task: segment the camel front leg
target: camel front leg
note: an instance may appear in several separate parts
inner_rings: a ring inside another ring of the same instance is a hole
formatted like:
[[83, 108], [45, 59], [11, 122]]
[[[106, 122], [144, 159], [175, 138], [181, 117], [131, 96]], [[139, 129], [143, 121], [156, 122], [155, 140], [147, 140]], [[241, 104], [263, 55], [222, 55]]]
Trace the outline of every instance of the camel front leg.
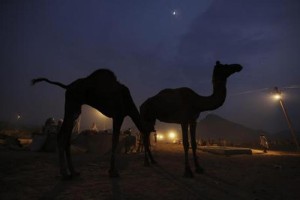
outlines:
[[195, 137], [196, 137], [196, 122], [192, 122], [191, 124], [190, 122], [190, 129], [191, 139], [191, 143], [193, 155], [195, 167], [195, 172], [198, 173], [203, 173], [204, 171], [202, 167], [201, 168], [198, 162], [197, 153], [197, 145]]
[[193, 173], [191, 169], [189, 164], [188, 153], [189, 149], [188, 134], [188, 124], [186, 123], [182, 124], [181, 123], [182, 129], [183, 146], [184, 148], [185, 164], [185, 172], [184, 176], [190, 178], [194, 177], [193, 176]]
[[[148, 157], [149, 157], [152, 164], [156, 164], [156, 162], [153, 158], [152, 154], [150, 150], [150, 138], [151, 131], [149, 131], [145, 124], [142, 124], [141, 118], [139, 113], [134, 104], [132, 100], [131, 106], [130, 113], [129, 115], [132, 119], [136, 126], [143, 136], [143, 141], [145, 149], [145, 159], [144, 164], [145, 166], [149, 166], [149, 162]], [[151, 127], [154, 127], [155, 119], [152, 123], [151, 121]]]
[[110, 177], [119, 177], [119, 175], [118, 171], [115, 166], [115, 157], [116, 151], [118, 144], [119, 140], [120, 130], [124, 118], [113, 118], [113, 127], [112, 144], [111, 161], [110, 165], [109, 174]]

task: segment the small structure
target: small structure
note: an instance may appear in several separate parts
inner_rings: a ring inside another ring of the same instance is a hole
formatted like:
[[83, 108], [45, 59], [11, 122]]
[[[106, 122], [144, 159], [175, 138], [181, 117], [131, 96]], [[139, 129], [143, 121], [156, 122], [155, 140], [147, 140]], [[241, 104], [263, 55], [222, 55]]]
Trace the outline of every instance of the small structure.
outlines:
[[252, 155], [252, 150], [248, 148], [235, 147], [217, 146], [202, 146], [198, 148], [198, 149], [202, 151], [211, 153], [220, 155], [224, 155], [228, 156], [235, 155], [243, 154]]
[[57, 133], [59, 132], [61, 124], [60, 120], [56, 123], [54, 118], [52, 116], [45, 121], [45, 124], [42, 129], [42, 132], [34, 135], [33, 136], [32, 142], [30, 146], [30, 150], [33, 151], [39, 151], [54, 152], [56, 151], [57, 143]]
[[95, 122], [94, 121], [91, 127], [91, 130], [94, 131], [98, 132], [98, 130], [97, 126]]

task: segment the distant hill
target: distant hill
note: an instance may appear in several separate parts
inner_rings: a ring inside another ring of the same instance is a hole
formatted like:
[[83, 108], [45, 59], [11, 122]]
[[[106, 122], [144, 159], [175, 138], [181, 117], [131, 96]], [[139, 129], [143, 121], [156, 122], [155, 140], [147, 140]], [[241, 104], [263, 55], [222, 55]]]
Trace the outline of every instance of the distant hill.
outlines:
[[243, 144], [259, 144], [259, 134], [263, 134], [267, 135], [267, 133], [263, 131], [259, 130], [255, 130], [236, 123], [223, 118], [217, 115], [212, 114], [208, 114], [206, 118], [200, 121], [197, 126], [197, 138], [203, 140], [207, 140], [205, 141], [212, 140], [217, 141], [222, 140], [226, 140], [228, 144], [229, 143], [238, 144], [238, 145]]

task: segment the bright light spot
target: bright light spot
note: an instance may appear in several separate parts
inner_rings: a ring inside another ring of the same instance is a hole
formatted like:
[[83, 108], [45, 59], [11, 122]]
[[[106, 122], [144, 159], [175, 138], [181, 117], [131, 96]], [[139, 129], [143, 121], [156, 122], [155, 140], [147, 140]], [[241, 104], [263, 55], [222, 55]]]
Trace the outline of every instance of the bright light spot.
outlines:
[[160, 134], [158, 134], [157, 137], [158, 140], [163, 140], [164, 138], [164, 136]]
[[18, 113], [17, 118], [18, 119], [22, 118], [21, 117]]
[[169, 132], [168, 136], [170, 139], [174, 139], [176, 136], [175, 132], [171, 132], [173, 131]]
[[176, 10], [173, 10], [172, 12], [172, 16], [173, 14], [174, 16], [177, 14]]
[[282, 98], [280, 94], [276, 94], [272, 97], [274, 97], [274, 99], [279, 100]]

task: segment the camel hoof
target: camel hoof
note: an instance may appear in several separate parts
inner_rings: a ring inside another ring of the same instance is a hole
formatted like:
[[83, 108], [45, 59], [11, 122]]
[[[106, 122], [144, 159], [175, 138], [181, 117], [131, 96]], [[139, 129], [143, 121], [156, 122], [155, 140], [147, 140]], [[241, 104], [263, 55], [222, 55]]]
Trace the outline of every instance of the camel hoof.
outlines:
[[62, 175], [61, 180], [63, 181], [67, 181], [72, 180], [72, 175]]
[[201, 167], [197, 167], [195, 171], [197, 174], [203, 174], [204, 173], [204, 169]]
[[150, 167], [150, 165], [149, 160], [147, 163], [145, 160], [144, 165], [144, 167]]
[[109, 170], [109, 176], [112, 178], [116, 178], [120, 177], [120, 176], [117, 170]]
[[193, 173], [190, 169], [186, 169], [188, 170], [185, 170], [184, 177], [189, 178], [193, 178], [194, 177]]
[[158, 163], [154, 160], [151, 160], [151, 164], [156, 164]]
[[186, 173], [185, 171], [184, 177], [189, 178], [194, 178], [194, 177], [193, 173]]
[[79, 177], [80, 176], [80, 172], [74, 171], [71, 173], [72, 178], [73, 177]]

